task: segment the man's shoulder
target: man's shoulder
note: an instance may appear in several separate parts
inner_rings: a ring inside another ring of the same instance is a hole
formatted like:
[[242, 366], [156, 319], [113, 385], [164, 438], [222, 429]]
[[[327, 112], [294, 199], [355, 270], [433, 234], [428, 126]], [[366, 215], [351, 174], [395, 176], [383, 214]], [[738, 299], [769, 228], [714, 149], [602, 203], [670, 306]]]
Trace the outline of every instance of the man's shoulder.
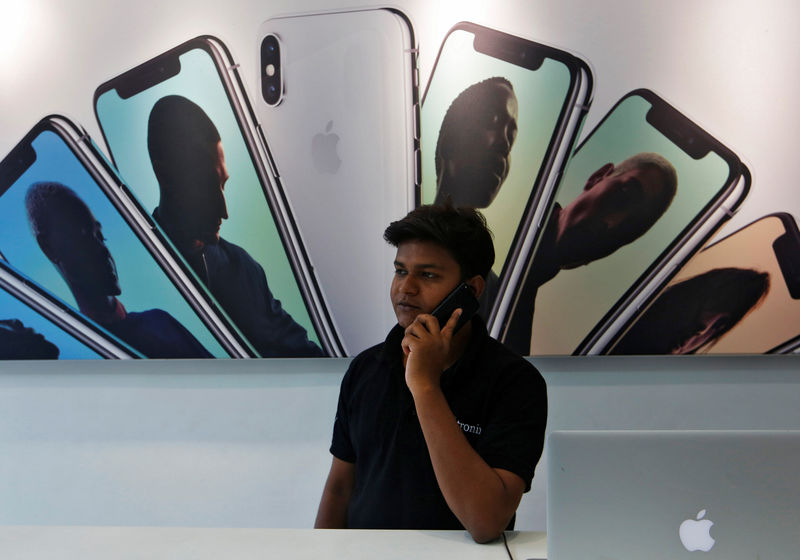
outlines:
[[143, 322], [157, 322], [161, 323], [165, 322], [172, 323], [178, 322], [167, 312], [158, 308], [155, 308], [136, 312], [127, 312], [125, 320], [130, 323]]
[[346, 374], [351, 376], [356, 375], [365, 370], [370, 370], [379, 366], [383, 361], [384, 355], [385, 341], [366, 349], [357, 354], [352, 360]]
[[246, 266], [262, 270], [263, 268], [249, 253], [246, 249], [221, 237], [215, 245], [217, 250], [225, 254], [230, 261], [234, 261], [240, 265]]
[[240, 246], [220, 236], [217, 243], [219, 249], [229, 253], [233, 253], [239, 255], [244, 255], [251, 259], [253, 259], [246, 250]]
[[[400, 339], [397, 335], [399, 327], [395, 326], [389, 333], [384, 341], [374, 345], [358, 353], [352, 360], [345, 374], [343, 384], [351, 386], [358, 384], [367, 383], [376, 376], [383, 379], [391, 371], [396, 360], [401, 360], [401, 353], [399, 349]], [[396, 341], [398, 351], [394, 352], [389, 350], [389, 345]]]

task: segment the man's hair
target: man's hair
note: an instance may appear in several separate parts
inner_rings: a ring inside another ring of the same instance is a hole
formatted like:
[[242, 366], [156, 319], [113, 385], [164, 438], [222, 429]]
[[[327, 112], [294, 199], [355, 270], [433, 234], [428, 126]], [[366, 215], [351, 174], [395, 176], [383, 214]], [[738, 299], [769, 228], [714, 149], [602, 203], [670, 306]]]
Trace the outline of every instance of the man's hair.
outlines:
[[483, 109], [487, 96], [491, 95], [494, 88], [498, 86], [505, 86], [513, 93], [513, 85], [504, 77], [491, 77], [471, 85], [459, 94], [452, 102], [445, 113], [439, 133], [435, 153], [435, 171], [438, 178], [441, 174], [442, 162], [445, 152], [450, 149], [450, 144], [453, 138], [459, 135], [459, 129]]
[[662, 178], [662, 188], [657, 190], [656, 195], [646, 207], [644, 212], [638, 216], [635, 240], [643, 234], [664, 214], [671, 203], [676, 193], [678, 180], [675, 168], [668, 160], [659, 154], [650, 152], [641, 152], [630, 157], [619, 163], [610, 176], [617, 176], [633, 170], [649, 167], [655, 169]]
[[406, 241], [425, 241], [437, 244], [447, 250], [459, 265], [463, 280], [478, 275], [486, 279], [494, 262], [495, 256], [491, 232], [488, 228], [484, 216], [475, 209], [463, 207], [454, 207], [449, 202], [441, 205], [424, 205], [412, 211], [402, 219], [391, 223], [384, 232], [384, 239], [395, 248]]
[[74, 210], [90, 212], [83, 200], [70, 188], [58, 182], [35, 182], [29, 188], [25, 197], [25, 203], [29, 224], [35, 236], [39, 236], [48, 233], [48, 228], [53, 211], [63, 214], [74, 215]]
[[148, 121], [147, 140], [148, 151], [159, 183], [179, 181], [191, 169], [207, 159], [202, 157], [212, 153], [221, 138], [215, 125], [201, 107], [183, 96], [169, 95], [158, 100], [151, 110]]

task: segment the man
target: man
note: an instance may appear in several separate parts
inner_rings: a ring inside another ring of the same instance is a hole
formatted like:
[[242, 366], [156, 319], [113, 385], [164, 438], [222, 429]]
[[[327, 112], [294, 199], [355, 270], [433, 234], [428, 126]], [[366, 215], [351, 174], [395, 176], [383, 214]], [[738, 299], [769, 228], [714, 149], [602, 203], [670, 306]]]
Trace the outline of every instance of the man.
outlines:
[[677, 190], [677, 174], [671, 163], [658, 154], [643, 152], [628, 158], [616, 166], [612, 163], [605, 164], [587, 179], [582, 193], [563, 208], [556, 204], [544, 230], [540, 244], [526, 276], [521, 293], [511, 319], [505, 341], [508, 347], [521, 354], [530, 354], [531, 327], [536, 295], [539, 287], [557, 275], [560, 270], [575, 268], [608, 256], [623, 246], [634, 241], [647, 232], [669, 207]]
[[321, 528], [382, 528], [467, 529], [477, 542], [492, 540], [514, 524], [514, 513], [524, 492], [528, 490], [542, 450], [547, 411], [546, 387], [535, 367], [488, 336], [483, 321], [476, 316], [457, 332], [453, 332], [462, 310], [457, 309], [442, 328], [430, 312], [463, 281], [479, 296], [494, 259], [493, 244], [483, 216], [473, 209], [424, 205], [388, 227], [383, 237], [397, 249], [391, 300], [398, 322], [384, 342], [356, 356], [342, 382], [331, 450], [333, 459], [314, 526]]
[[262, 357], [284, 357], [323, 356], [322, 349], [307, 338], [307, 333], [283, 308], [280, 302], [271, 293], [264, 270], [244, 249], [220, 237], [219, 232], [223, 220], [228, 218], [224, 190], [228, 175], [220, 136], [214, 124], [200, 107], [184, 97], [172, 95], [160, 99], [151, 110], [148, 123], [148, 150], [160, 190], [159, 204], [153, 215], [194, 271]]
[[32, 184], [26, 195], [25, 201], [28, 218], [36, 240], [46, 257], [53, 263], [71, 291], [81, 312], [149, 358], [207, 358], [212, 356], [187, 329], [168, 313], [160, 309], [152, 309], [141, 312], [128, 312], [118, 298], [121, 293], [115, 262], [106, 245], [100, 224], [86, 205], [73, 190], [58, 182], [41, 182]]
[[510, 152], [517, 134], [518, 103], [511, 83], [503, 77], [493, 77], [472, 85], [459, 94], [447, 110], [440, 129], [435, 155], [435, 164], [437, 179], [437, 191], [435, 203], [441, 203], [449, 198], [454, 205], [481, 208], [487, 208], [497, 195], [510, 170]]
[[[493, 77], [471, 85], [459, 94], [448, 108], [441, 125], [435, 153], [435, 166], [437, 178], [437, 191], [434, 204], [449, 202], [454, 205], [475, 208], [486, 208], [494, 201], [510, 170], [510, 152], [517, 135], [518, 102], [511, 83], [503, 77]], [[486, 279], [485, 288], [480, 298], [480, 315], [487, 319], [496, 295], [499, 282], [496, 274], [491, 270]]]

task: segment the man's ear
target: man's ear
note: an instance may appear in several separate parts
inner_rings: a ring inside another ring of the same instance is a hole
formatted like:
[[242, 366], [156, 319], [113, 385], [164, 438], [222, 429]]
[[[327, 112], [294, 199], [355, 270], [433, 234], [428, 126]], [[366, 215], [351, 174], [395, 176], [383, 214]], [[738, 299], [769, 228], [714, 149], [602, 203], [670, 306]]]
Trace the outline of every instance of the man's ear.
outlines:
[[476, 298], [480, 298], [485, 288], [485, 281], [483, 277], [479, 275], [476, 275], [464, 281], [471, 289]]
[[586, 182], [584, 187], [584, 191], [591, 189], [594, 185], [606, 177], [613, 172], [615, 168], [613, 163], [607, 163], [590, 175]]

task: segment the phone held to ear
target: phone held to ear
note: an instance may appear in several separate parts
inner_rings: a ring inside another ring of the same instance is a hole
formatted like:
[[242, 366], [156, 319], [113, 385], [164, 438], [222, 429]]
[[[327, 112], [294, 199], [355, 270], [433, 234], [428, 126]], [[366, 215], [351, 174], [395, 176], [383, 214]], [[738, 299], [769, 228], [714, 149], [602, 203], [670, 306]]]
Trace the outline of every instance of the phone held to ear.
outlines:
[[478, 300], [475, 296], [471, 287], [462, 281], [432, 312], [432, 315], [438, 319], [441, 329], [446, 324], [456, 309], [462, 309], [462, 313], [454, 330], [453, 335], [457, 332], [477, 313], [479, 306]]

